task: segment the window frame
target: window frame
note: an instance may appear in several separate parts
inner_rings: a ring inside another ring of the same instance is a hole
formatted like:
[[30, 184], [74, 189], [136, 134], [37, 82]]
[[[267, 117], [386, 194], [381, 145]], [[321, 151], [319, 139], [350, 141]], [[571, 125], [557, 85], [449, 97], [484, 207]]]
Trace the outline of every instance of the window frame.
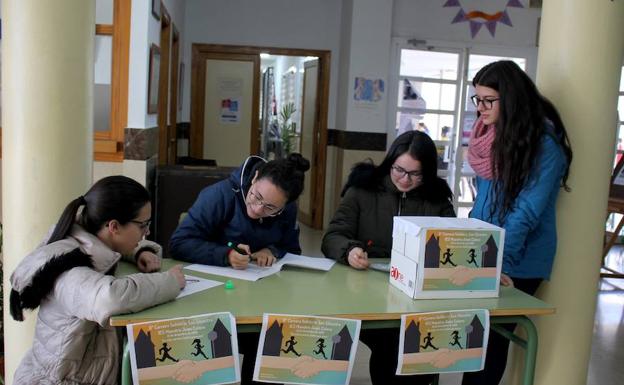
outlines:
[[110, 130], [94, 132], [94, 161], [122, 162], [124, 158], [124, 140], [128, 114], [128, 103], [130, 30], [131, 0], [114, 0], [113, 11], [113, 24], [96, 24], [95, 29], [96, 35], [105, 36], [112, 36], [111, 93]]

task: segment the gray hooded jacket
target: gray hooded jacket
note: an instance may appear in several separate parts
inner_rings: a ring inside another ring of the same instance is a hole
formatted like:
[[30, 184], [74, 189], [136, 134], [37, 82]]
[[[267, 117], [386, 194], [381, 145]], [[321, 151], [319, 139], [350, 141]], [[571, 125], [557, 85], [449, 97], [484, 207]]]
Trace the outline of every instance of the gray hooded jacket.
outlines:
[[[120, 346], [118, 336], [114, 327], [109, 326], [109, 316], [133, 312], [174, 299], [180, 291], [179, 285], [174, 275], [167, 272], [144, 274], [134, 274], [119, 278], [112, 275], [121, 255], [113, 251], [96, 237], [78, 225], [74, 225], [70, 235], [65, 239], [41, 246], [23, 259], [11, 276], [12, 293], [11, 307], [17, 306], [20, 314], [22, 308], [29, 308], [28, 301], [40, 301], [33, 345], [21, 362], [14, 376], [14, 385], [49, 384], [62, 385], [94, 384], [107, 385], [116, 383], [120, 359]], [[160, 246], [152, 242], [142, 241], [134, 253], [147, 247], [160, 255]], [[134, 255], [126, 257], [134, 260]]]

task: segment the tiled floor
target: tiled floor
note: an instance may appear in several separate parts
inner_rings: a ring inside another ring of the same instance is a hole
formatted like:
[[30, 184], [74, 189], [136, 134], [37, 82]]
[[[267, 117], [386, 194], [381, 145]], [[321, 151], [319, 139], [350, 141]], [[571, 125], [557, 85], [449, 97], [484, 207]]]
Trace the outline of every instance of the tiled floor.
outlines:
[[[602, 279], [600, 285], [595, 320], [593, 341], [588, 376], [587, 385], [607, 385], [624, 383], [624, 312], [624, 279]], [[370, 352], [366, 346], [360, 343], [350, 385], [371, 385], [368, 373], [368, 363]], [[320, 245], [322, 237], [322, 232], [302, 225], [300, 241], [304, 255], [321, 256]], [[624, 272], [624, 246], [617, 246], [612, 249], [608, 259], [608, 266]], [[460, 385], [462, 375], [454, 374], [440, 376], [440, 385]]]

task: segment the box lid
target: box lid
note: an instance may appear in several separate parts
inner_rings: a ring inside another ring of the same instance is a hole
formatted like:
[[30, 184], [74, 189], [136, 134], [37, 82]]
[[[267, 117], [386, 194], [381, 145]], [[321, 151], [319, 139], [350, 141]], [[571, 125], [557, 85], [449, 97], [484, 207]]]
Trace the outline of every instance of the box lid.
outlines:
[[502, 230], [502, 228], [474, 218], [462, 218], [440, 217], [412, 216], [395, 216], [393, 220], [393, 237], [400, 233], [405, 233], [418, 236], [423, 229], [453, 229], [476, 230]]

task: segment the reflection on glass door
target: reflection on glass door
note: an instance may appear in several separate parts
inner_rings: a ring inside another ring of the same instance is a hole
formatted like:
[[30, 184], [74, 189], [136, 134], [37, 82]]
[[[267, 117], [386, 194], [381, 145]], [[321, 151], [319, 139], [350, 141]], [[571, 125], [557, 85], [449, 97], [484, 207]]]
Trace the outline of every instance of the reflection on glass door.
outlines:
[[461, 77], [461, 51], [437, 51], [414, 49], [400, 49], [399, 79], [396, 85], [397, 93], [397, 108], [395, 128], [397, 136], [407, 131], [418, 130], [429, 134], [438, 147], [439, 167], [438, 174], [443, 177], [452, 185], [453, 174], [448, 172], [451, 168], [450, 164], [454, 158], [452, 142], [456, 131], [456, 119]]
[[476, 195], [474, 179], [475, 174], [465, 159], [465, 155], [472, 127], [476, 118], [476, 109], [469, 98], [475, 93], [471, 84], [472, 78], [486, 64], [499, 60], [513, 60], [526, 71], [527, 59], [510, 57], [476, 54], [467, 49], [406, 48], [397, 45], [398, 55], [398, 76], [395, 83], [397, 99], [396, 108], [395, 132], [396, 136], [411, 130], [418, 130], [428, 133], [437, 145], [439, 157], [438, 175], [446, 179], [454, 194], [454, 205], [459, 217], [467, 217]]

